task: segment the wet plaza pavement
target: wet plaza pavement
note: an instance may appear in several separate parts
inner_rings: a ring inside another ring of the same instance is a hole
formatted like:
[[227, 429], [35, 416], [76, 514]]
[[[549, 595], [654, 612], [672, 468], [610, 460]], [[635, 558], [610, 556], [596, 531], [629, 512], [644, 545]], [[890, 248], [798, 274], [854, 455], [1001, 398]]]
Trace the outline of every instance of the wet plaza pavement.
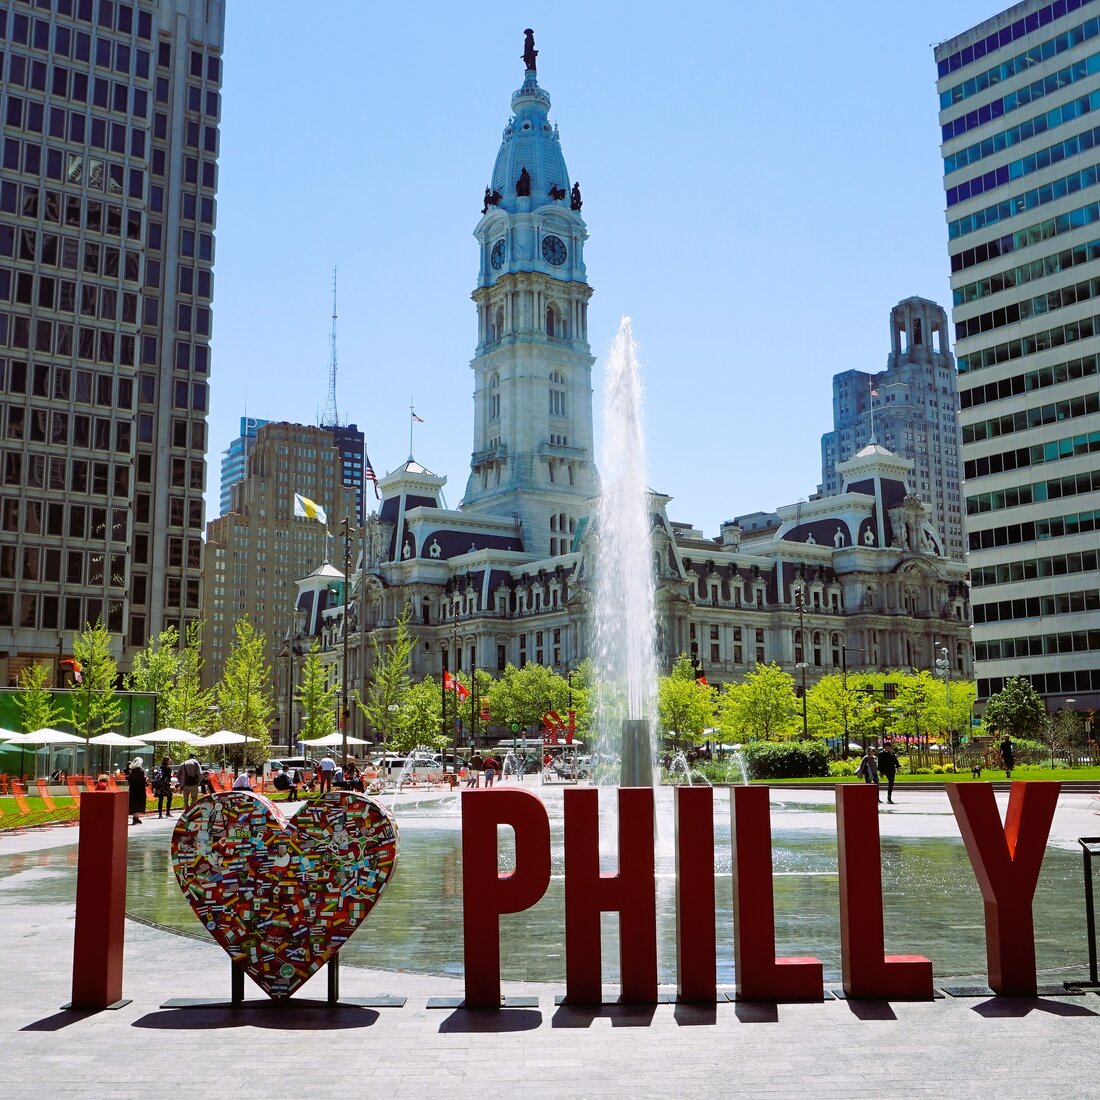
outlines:
[[[69, 999], [77, 830], [59, 829], [0, 837], [0, 951], [3, 1096], [138, 1095], [168, 1085], [199, 1095], [333, 1095], [351, 1088], [366, 1096], [503, 1095], [522, 1090], [536, 1096], [742, 1095], [905, 1096], [923, 1095], [1082, 1096], [1100, 1093], [1095, 1058], [1100, 996], [1046, 997], [1027, 1002], [983, 997], [910, 1004], [828, 1000], [823, 1004], [579, 1009], [554, 1006], [554, 995], [564, 991], [559, 791], [546, 791], [556, 835], [552, 886], [537, 909], [501, 920], [504, 992], [536, 995], [539, 1008], [480, 1013], [426, 1007], [431, 996], [461, 996], [461, 903], [458, 823], [454, 796], [403, 794], [396, 808], [402, 831], [398, 875], [377, 909], [344, 950], [340, 986], [347, 997], [398, 994], [408, 998], [402, 1009], [260, 1007], [182, 1011], [159, 1008], [171, 996], [229, 996], [229, 964], [184, 904], [167, 861], [170, 822], [150, 819], [130, 832], [125, 994], [134, 1001], [119, 1011], [87, 1015], [57, 1011]], [[925, 953], [934, 963], [936, 982], [983, 979], [984, 953], [981, 900], [946, 799], [940, 792], [905, 792], [881, 817], [887, 951]], [[831, 791], [773, 791], [778, 951], [821, 957], [829, 983], [839, 979], [835, 820]], [[1036, 898], [1037, 957], [1042, 985], [1085, 974], [1081, 860], [1075, 837], [1100, 833], [1088, 794], [1062, 794]], [[727, 795], [716, 791], [719, 986], [732, 988]], [[663, 988], [674, 988], [669, 840], [661, 833], [658, 862]], [[610, 937], [605, 949], [605, 981], [613, 981], [617, 952]], [[323, 975], [304, 988], [303, 997], [323, 997]]]

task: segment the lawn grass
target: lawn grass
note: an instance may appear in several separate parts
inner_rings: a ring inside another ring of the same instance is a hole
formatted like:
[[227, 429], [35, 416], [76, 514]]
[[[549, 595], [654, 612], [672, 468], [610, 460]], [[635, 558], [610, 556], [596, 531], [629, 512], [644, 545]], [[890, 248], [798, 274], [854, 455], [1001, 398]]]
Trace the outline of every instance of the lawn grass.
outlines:
[[[1022, 765], [1013, 769], [1012, 780], [1079, 781], [1094, 781], [1100, 787], [1100, 767], [1090, 766], [1072, 768], [1060, 767], [1052, 769], [1048, 766]], [[896, 785], [915, 783], [938, 783], [1006, 781], [1003, 769], [984, 769], [978, 778], [968, 770], [955, 773], [929, 774], [913, 774], [907, 771], [899, 772], [896, 777]], [[819, 785], [823, 783], [858, 783], [864, 781], [858, 776], [821, 776], [804, 778], [776, 780], [788, 784]], [[753, 780], [751, 782], [768, 784], [772, 780]]]

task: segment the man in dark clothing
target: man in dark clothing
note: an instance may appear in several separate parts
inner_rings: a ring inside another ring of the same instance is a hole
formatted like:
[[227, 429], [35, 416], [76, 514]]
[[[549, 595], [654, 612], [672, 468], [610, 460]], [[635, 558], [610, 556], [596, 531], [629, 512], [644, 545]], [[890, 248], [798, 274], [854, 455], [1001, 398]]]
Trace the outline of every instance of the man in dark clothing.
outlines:
[[1014, 766], [1014, 750], [1010, 738], [1006, 735], [1000, 746], [1000, 750], [1006, 775], [1006, 778], [1011, 778], [1011, 774]]
[[899, 759], [893, 750], [891, 742], [886, 742], [878, 755], [878, 768], [881, 775], [886, 777], [888, 784], [888, 795], [887, 802], [893, 804], [892, 793], [894, 788], [895, 778], [900, 765]]

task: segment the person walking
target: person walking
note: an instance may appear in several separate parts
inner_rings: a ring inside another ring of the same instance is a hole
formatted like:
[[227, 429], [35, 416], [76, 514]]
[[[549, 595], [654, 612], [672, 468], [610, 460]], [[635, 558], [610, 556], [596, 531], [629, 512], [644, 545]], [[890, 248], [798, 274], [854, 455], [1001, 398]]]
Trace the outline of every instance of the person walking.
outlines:
[[157, 798], [157, 818], [171, 817], [173, 792], [172, 787], [172, 774], [171, 757], [165, 756], [162, 760], [160, 767], [155, 770], [152, 785], [153, 792]]
[[336, 767], [335, 761], [331, 756], [326, 756], [319, 762], [319, 793], [323, 794], [327, 791], [331, 791]]
[[198, 800], [200, 783], [203, 778], [201, 766], [193, 754], [182, 763], [179, 770], [179, 781], [181, 789], [184, 813]]
[[147, 797], [146, 787], [147, 779], [144, 771], [142, 758], [135, 758], [130, 765], [127, 772], [128, 792], [128, 810], [132, 817], [131, 824], [142, 824], [141, 815], [146, 811]]
[[1008, 734], [1007, 733], [999, 747], [1006, 775], [1006, 778], [1010, 779], [1014, 765], [1014, 748]]
[[475, 788], [480, 786], [480, 775], [481, 771], [484, 766], [484, 761], [480, 754], [475, 753], [469, 760], [467, 766], [467, 773], [466, 788]]
[[495, 777], [499, 768], [499, 763], [491, 754], [484, 759], [484, 772], [487, 789], [493, 786]]
[[870, 747], [861, 760], [857, 773], [858, 776], [862, 777], [865, 783], [875, 785], [877, 797], [880, 803], [882, 798], [878, 794], [879, 779], [877, 762], [874, 749]]
[[877, 755], [878, 772], [887, 779], [888, 787], [887, 803], [893, 804], [892, 794], [894, 787], [896, 774], [900, 767], [900, 760], [893, 750], [891, 742], [887, 741]]

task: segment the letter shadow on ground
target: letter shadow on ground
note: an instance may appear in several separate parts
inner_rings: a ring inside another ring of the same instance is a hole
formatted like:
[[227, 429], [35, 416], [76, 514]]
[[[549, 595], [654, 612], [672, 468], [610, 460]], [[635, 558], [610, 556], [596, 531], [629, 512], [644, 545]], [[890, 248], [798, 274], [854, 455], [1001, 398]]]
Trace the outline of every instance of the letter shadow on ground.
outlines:
[[710, 1003], [676, 1002], [673, 1012], [674, 1019], [678, 1026], [685, 1027], [714, 1025], [717, 1021], [717, 1003]]
[[170, 1009], [148, 1013], [134, 1021], [131, 1026], [146, 1029], [187, 1031], [192, 1030], [202, 1031], [246, 1026], [285, 1031], [315, 1031], [360, 1029], [374, 1025], [380, 1017], [379, 1012], [366, 1008], [346, 1006], [309, 1006], [296, 1008], [292, 1003], [286, 1006], [280, 1004], [266, 1005], [253, 1010], [228, 1007], [195, 1008], [186, 1010]]
[[562, 1004], [558, 1006], [551, 1021], [552, 1028], [588, 1028], [598, 1016], [609, 1019], [613, 1027], [647, 1027], [651, 1025], [657, 1006], [656, 1004], [625, 1004], [606, 1003], [597, 1005], [578, 1005]]
[[1021, 1018], [1035, 1011], [1066, 1017], [1095, 1016], [1099, 1014], [1079, 1003], [1067, 1003], [1047, 997], [1018, 997], [996, 996], [978, 1004], [971, 1006], [971, 1010], [986, 1018]]
[[512, 1033], [538, 1030], [543, 1022], [541, 1011], [536, 1009], [504, 1009], [470, 1010], [459, 1008], [444, 1019], [438, 1029], [440, 1033]]
[[84, 1020], [105, 1010], [91, 1009], [86, 1010], [64, 1009], [26, 1025], [19, 1030], [26, 1032], [55, 1032]]

